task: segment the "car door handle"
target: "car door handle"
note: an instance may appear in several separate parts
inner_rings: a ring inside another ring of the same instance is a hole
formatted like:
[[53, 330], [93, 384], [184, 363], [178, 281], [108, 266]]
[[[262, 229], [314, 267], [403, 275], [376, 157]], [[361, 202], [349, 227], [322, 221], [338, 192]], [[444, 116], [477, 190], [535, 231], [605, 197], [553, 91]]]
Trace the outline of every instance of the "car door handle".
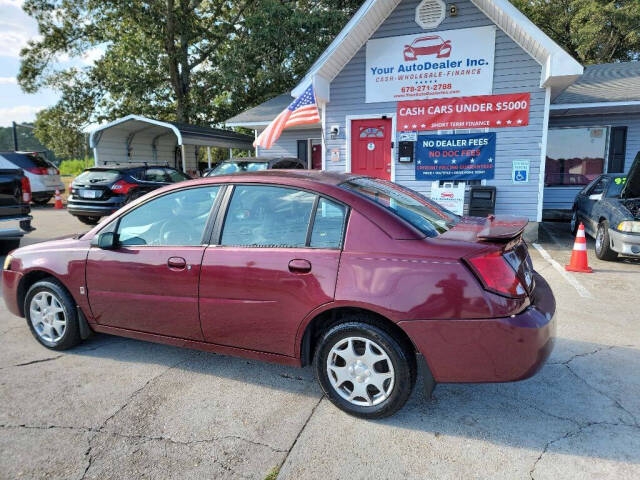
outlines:
[[170, 257], [167, 262], [167, 264], [170, 269], [177, 270], [183, 270], [186, 268], [187, 264], [186, 260], [184, 258], [180, 257]]
[[290, 272], [295, 273], [307, 273], [311, 271], [312, 267], [311, 263], [307, 260], [303, 259], [294, 259], [289, 262], [288, 267]]

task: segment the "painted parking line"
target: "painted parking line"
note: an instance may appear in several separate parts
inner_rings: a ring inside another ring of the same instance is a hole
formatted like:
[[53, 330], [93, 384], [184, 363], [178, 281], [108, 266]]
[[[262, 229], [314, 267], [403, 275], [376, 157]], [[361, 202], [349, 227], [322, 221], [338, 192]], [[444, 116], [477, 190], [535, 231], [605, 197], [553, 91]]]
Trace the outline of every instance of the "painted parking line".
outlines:
[[575, 277], [575, 276], [565, 270], [557, 261], [553, 259], [547, 251], [540, 245], [536, 243], [532, 243], [533, 246], [549, 264], [551, 264], [555, 270], [557, 270], [566, 281], [575, 288], [579, 295], [584, 298], [592, 298], [591, 294]]

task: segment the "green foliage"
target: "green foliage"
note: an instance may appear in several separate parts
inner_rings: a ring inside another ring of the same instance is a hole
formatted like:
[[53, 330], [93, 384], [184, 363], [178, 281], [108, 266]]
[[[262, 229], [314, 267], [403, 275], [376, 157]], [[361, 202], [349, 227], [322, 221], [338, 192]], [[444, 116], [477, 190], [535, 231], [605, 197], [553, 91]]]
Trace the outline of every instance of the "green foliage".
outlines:
[[67, 160], [63, 160], [58, 167], [61, 175], [69, 175], [74, 177], [78, 175], [85, 169], [93, 165], [93, 160], [89, 158], [85, 158], [84, 160], [78, 159]]
[[274, 467], [267, 475], [265, 478], [265, 480], [276, 480], [278, 476], [280, 469], [279, 467]]
[[[23, 151], [43, 151], [46, 149], [44, 145], [40, 143], [34, 135], [34, 131], [30, 124], [24, 124], [25, 126], [18, 125], [17, 128], [18, 146], [18, 150]], [[0, 151], [13, 151], [14, 149], [12, 127], [0, 127]]]
[[579, 61], [584, 64], [594, 64], [638, 60], [640, 56], [640, 1], [633, 0], [512, 0], [512, 3], [524, 13], [548, 35]]
[[[21, 53], [21, 66], [18, 80], [24, 90], [31, 93], [44, 88], [51, 88], [61, 93], [61, 100], [55, 106], [40, 113], [36, 122], [36, 133], [39, 139], [59, 154], [71, 157], [84, 155], [80, 132], [88, 125], [135, 113], [160, 119], [208, 125], [216, 125], [245, 109], [291, 89], [360, 5], [362, 0], [160, 0], [152, 2], [133, 0], [125, 2], [118, 0], [24, 0], [23, 9], [37, 21], [41, 37], [31, 41]], [[61, 68], [58, 60], [63, 57], [79, 57], [97, 51], [103, 55], [92, 64], [83, 66], [77, 61], [61, 65], [75, 65]]]

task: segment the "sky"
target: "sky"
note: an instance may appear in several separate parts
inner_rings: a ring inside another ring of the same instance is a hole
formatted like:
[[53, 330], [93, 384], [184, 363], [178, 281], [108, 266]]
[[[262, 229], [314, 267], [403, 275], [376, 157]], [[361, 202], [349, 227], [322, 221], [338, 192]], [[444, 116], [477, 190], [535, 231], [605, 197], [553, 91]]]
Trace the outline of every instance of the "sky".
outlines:
[[56, 103], [58, 97], [55, 92], [48, 90], [29, 95], [25, 94], [17, 84], [16, 79], [19, 68], [19, 52], [26, 44], [29, 39], [36, 38], [38, 34], [36, 22], [24, 13], [22, 9], [22, 0], [0, 0], [0, 126], [9, 126], [12, 121], [21, 122], [33, 121], [38, 110]]

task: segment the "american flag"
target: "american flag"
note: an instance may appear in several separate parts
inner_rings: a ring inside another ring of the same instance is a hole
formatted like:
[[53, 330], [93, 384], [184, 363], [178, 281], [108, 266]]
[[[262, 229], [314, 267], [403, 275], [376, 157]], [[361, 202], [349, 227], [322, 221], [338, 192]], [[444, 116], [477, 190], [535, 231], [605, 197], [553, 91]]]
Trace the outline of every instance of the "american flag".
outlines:
[[275, 141], [279, 138], [284, 129], [292, 126], [316, 123], [320, 121], [320, 118], [313, 90], [313, 86], [309, 86], [302, 95], [295, 99], [284, 111], [280, 113], [258, 137], [253, 143], [254, 147], [259, 146], [266, 149], [270, 149]]

